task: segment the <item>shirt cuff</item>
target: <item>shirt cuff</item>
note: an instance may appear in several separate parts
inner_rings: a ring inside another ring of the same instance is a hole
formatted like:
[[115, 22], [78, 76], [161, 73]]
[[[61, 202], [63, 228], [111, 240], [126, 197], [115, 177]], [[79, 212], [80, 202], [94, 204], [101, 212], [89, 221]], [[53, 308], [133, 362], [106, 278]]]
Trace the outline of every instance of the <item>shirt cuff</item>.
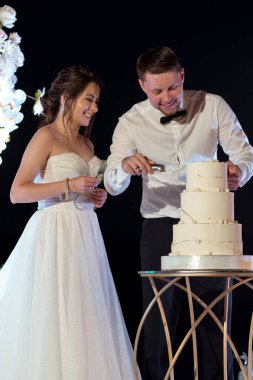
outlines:
[[111, 195], [116, 195], [122, 193], [129, 185], [131, 177], [131, 175], [123, 170], [120, 162], [114, 169], [106, 169], [105, 174], [104, 183], [107, 190]]

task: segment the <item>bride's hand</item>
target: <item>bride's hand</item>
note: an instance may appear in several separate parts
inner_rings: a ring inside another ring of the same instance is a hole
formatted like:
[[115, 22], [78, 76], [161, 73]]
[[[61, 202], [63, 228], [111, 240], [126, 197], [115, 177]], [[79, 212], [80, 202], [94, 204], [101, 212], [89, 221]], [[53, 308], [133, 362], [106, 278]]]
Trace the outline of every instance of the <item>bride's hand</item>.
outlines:
[[96, 177], [78, 176], [80, 177], [71, 178], [68, 183], [69, 189], [70, 191], [78, 193], [83, 193], [92, 191], [96, 187], [98, 183], [98, 179]]

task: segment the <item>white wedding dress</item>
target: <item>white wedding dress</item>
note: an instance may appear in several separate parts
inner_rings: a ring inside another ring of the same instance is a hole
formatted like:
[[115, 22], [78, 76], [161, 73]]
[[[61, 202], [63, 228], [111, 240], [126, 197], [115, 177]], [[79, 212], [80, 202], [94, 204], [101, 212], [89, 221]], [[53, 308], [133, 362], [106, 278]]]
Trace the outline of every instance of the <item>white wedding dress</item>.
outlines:
[[[86, 197], [70, 192], [70, 201], [64, 202], [58, 197], [38, 202], [38, 209], [31, 217], [14, 249], [0, 272], [0, 380], [134, 380], [133, 351], [127, 331], [109, 265], [97, 217], [92, 204], [88, 202]], [[81, 175], [96, 176], [101, 162], [95, 155], [88, 163], [75, 153], [63, 153], [50, 157], [42, 174], [36, 178], [36, 182], [52, 182]]]

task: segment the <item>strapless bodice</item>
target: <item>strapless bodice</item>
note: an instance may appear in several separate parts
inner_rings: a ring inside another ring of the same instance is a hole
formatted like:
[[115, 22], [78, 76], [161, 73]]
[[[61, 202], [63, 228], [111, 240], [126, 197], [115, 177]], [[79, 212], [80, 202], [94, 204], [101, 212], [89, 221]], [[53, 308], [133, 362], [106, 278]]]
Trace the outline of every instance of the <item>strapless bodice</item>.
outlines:
[[[105, 165], [105, 161], [100, 159], [95, 155], [90, 161], [86, 161], [79, 155], [73, 152], [67, 152], [56, 155], [50, 157], [47, 162], [43, 170], [39, 173], [35, 179], [35, 183], [47, 183], [61, 181], [67, 178], [72, 178], [80, 176], [90, 176], [95, 177], [99, 174], [104, 171]], [[89, 192], [80, 194], [71, 192], [69, 192], [68, 202], [74, 202], [76, 207], [77, 208], [82, 210], [93, 209], [93, 204], [88, 199]], [[42, 209], [63, 202], [63, 195], [49, 198], [38, 202], [38, 209]]]

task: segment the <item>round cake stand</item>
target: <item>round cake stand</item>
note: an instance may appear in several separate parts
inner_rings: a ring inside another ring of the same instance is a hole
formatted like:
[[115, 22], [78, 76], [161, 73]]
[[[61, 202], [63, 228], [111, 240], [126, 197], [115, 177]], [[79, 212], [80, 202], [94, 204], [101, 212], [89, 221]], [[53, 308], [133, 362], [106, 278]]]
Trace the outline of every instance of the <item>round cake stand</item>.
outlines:
[[[189, 339], [192, 338], [193, 352], [194, 380], [198, 380], [198, 363], [197, 348], [196, 329], [206, 315], [210, 315], [223, 335], [223, 364], [224, 380], [227, 380], [227, 347], [229, 345], [238, 363], [244, 380], [251, 380], [252, 362], [251, 354], [252, 350], [253, 326], [253, 314], [249, 330], [248, 353], [248, 369], [247, 374], [236, 348], [232, 340], [227, 331], [228, 311], [228, 307], [229, 295], [237, 288], [244, 285], [253, 290], [253, 256], [244, 256], [238, 257], [232, 256], [235, 260], [230, 262], [231, 256], [217, 256], [213, 262], [214, 257], [205, 256], [199, 257], [194, 256], [181, 257], [162, 257], [163, 268], [171, 263], [177, 268], [164, 269], [160, 271], [143, 271], [138, 273], [143, 277], [148, 277], [154, 292], [154, 297], [148, 306], [142, 317], [137, 330], [134, 347], [134, 364], [136, 380], [139, 379], [138, 375], [137, 356], [138, 344], [143, 325], [149, 314], [153, 306], [157, 303], [159, 308], [164, 327], [168, 351], [168, 370], [164, 380], [174, 380], [174, 367], [178, 358]], [[169, 330], [164, 309], [160, 296], [172, 286], [177, 286], [187, 294], [191, 326], [189, 330], [186, 334], [176, 352], [173, 354]], [[199, 276], [202, 277], [222, 277], [226, 278], [226, 288], [208, 305], [195, 294], [191, 290], [190, 278]], [[223, 299], [224, 301], [224, 324], [221, 323], [212, 310], [215, 305]], [[195, 321], [194, 315], [194, 307], [193, 300], [198, 303], [203, 307], [203, 311]], [[163, 281], [166, 284], [158, 291], [155, 281], [155, 279]], [[179, 281], [184, 278], [185, 280], [185, 286]]]

